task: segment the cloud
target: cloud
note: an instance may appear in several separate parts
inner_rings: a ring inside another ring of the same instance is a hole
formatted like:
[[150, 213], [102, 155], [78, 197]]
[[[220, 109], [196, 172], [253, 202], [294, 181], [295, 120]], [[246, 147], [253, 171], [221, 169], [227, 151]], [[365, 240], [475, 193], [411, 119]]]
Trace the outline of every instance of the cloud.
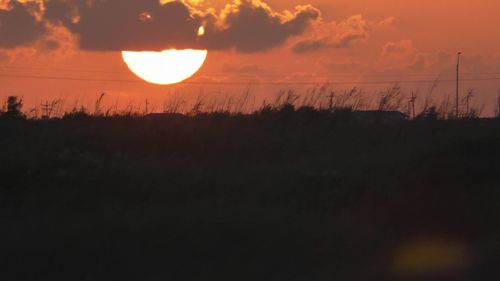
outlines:
[[[404, 40], [387, 42], [383, 45], [378, 62], [375, 67], [386, 71], [394, 75], [398, 75], [406, 73], [422, 73], [424, 72], [436, 74], [441, 73], [445, 73], [454, 75], [456, 64], [456, 53], [443, 50], [427, 51], [427, 52], [419, 50], [411, 40]], [[467, 60], [469, 60], [473, 57], [467, 56], [462, 56], [464, 70], [475, 64], [473, 62], [466, 64]], [[487, 69], [487, 65], [480, 65], [477, 69]], [[481, 60], [473, 60], [477, 63], [481, 63]]]
[[426, 69], [428, 63], [427, 59], [424, 55], [420, 54], [418, 54], [412, 62], [407, 66], [408, 70], [415, 72], [422, 71]]
[[379, 58], [378, 67], [382, 69], [393, 69], [397, 72], [397, 69], [407, 71], [417, 72], [426, 68], [431, 62], [431, 55], [420, 52], [414, 45], [413, 41], [408, 39], [404, 40], [386, 42], [383, 46]]
[[87, 50], [100, 51], [139, 50], [157, 50], [175, 47], [180, 48], [193, 47], [197, 40], [197, 32], [203, 20], [197, 15], [192, 15], [188, 6], [178, 1], [167, 3], [163, 5], [157, 0], [115, 0], [99, 1], [77, 0], [64, 1], [60, 0], [49, 0], [46, 5], [45, 18], [55, 24], [62, 24], [78, 37], [80, 48]]
[[31, 44], [43, 36], [46, 32], [45, 26], [42, 22], [38, 21], [35, 15], [36, 10], [39, 8], [37, 4], [31, 3], [24, 4], [17, 1], [8, 1], [6, 4], [7, 9], [0, 9], [0, 48], [9, 49]]
[[400, 40], [402, 41], [394, 42], [387, 42], [383, 47], [382, 52], [382, 56], [387, 56], [413, 54], [416, 52], [416, 48], [414, 46], [412, 41], [410, 40]]
[[60, 48], [60, 44], [59, 41], [53, 40], [48, 40], [44, 42], [44, 46], [46, 49], [51, 51], [56, 50]]
[[334, 41], [325, 40], [325, 39], [306, 40], [298, 42], [293, 48], [293, 52], [298, 54], [317, 51], [321, 49], [336, 49], [349, 48], [354, 41], [366, 38], [364, 34], [347, 34], [341, 37]]
[[318, 51], [322, 49], [343, 49], [350, 48], [354, 42], [368, 38], [372, 29], [389, 29], [395, 24], [396, 19], [392, 17], [383, 20], [379, 22], [372, 22], [367, 20], [361, 15], [354, 15], [339, 23], [335, 22], [327, 23], [321, 23], [316, 26], [316, 34], [308, 38], [295, 43], [292, 49], [294, 53], [299, 53], [299, 54]]
[[355, 16], [352, 16], [345, 20], [339, 23], [333, 22], [326, 25], [323, 29], [318, 36], [297, 42], [293, 48], [294, 53], [303, 53], [317, 51], [321, 49], [331, 49], [348, 48], [354, 41], [367, 38], [369, 33], [369, 24], [360, 14]]
[[311, 22], [320, 16], [320, 12], [310, 5], [304, 6], [297, 6], [294, 12], [286, 11], [282, 13], [278, 13], [274, 11], [265, 3], [257, 0], [244, 0], [242, 1], [236, 1], [232, 4], [226, 6], [219, 17], [219, 22], [210, 26], [207, 30], [206, 36], [203, 41], [205, 46], [211, 49], [234, 49], [241, 52], [254, 52], [268, 49], [282, 45], [292, 36], [298, 35], [304, 32]]
[[[303, 33], [311, 22], [319, 17], [319, 11], [311, 6], [297, 6], [294, 12], [286, 11], [279, 13], [273, 10], [266, 4], [259, 0], [236, 0], [227, 6], [219, 13], [212, 9], [203, 11], [190, 4], [198, 1], [173, 1], [139, 0], [46, 0], [45, 19], [53, 24], [64, 26], [78, 37], [80, 48], [85, 50], [106, 51], [133, 50], [158, 50], [170, 48], [184, 49], [189, 48], [201, 48], [213, 50], [233, 49], [237, 51], [251, 53], [265, 50], [282, 45], [291, 37]], [[198, 29], [203, 25], [205, 29], [205, 35], [198, 37]]]
[[375, 27], [378, 29], [386, 29], [391, 30], [395, 29], [396, 24], [400, 21], [395, 17], [389, 17], [375, 24]]

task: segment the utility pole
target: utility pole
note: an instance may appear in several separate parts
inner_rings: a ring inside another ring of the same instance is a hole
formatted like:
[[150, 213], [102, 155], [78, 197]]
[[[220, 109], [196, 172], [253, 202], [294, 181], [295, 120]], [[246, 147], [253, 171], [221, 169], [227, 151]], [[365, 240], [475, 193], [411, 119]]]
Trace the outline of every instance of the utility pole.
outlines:
[[416, 118], [415, 103], [417, 98], [414, 92], [412, 92], [412, 95], [410, 101], [411, 106], [410, 111], [411, 111], [410, 113], [412, 117], [412, 119], [415, 119]]
[[42, 110], [42, 117], [43, 119], [47, 119], [51, 117], [50, 116], [52, 111], [52, 104], [49, 104], [47, 100], [46, 102], [41, 104]]
[[326, 97], [329, 98], [329, 105], [328, 103], [329, 111], [332, 112], [333, 110], [334, 104], [333, 100], [335, 96], [335, 93], [332, 91], [330, 95]]
[[459, 80], [460, 60], [461, 52], [458, 52], [457, 54], [457, 58], [456, 75], [456, 105], [455, 118], [459, 118]]
[[500, 118], [500, 90], [499, 90], [497, 98], [497, 103], [496, 116], [494, 117]]

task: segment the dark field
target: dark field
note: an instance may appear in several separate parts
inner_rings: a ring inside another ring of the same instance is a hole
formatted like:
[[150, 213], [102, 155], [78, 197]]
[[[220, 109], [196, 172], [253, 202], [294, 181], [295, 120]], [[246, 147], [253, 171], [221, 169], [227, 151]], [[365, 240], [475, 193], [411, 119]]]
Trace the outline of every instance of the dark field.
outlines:
[[79, 117], [54, 120], [0, 120], [0, 280], [91, 281], [89, 280], [244, 281], [404, 280], [500, 280], [500, 121], [494, 119], [397, 121], [384, 119], [360, 120], [352, 113], [282, 110], [251, 115], [201, 114], [190, 118], [178, 115], [149, 117]]

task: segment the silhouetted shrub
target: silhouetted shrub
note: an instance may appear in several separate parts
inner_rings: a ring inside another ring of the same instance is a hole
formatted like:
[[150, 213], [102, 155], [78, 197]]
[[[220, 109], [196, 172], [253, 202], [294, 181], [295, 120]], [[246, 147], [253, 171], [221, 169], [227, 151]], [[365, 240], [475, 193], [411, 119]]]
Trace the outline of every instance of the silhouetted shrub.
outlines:
[[287, 103], [283, 104], [280, 108], [280, 112], [284, 114], [291, 114], [295, 112], [295, 107], [294, 105], [289, 103]]
[[92, 117], [85, 107], [83, 107], [83, 106], [79, 109], [74, 108], [71, 112], [68, 112], [63, 115], [63, 119], [87, 119]]
[[440, 115], [436, 107], [435, 106], [431, 106], [425, 110], [416, 117], [417, 120], [436, 120], [440, 119]]
[[9, 96], [6, 101], [6, 111], [1, 113], [1, 117], [15, 119], [24, 119], [26, 118], [23, 112], [22, 111], [23, 104], [23, 100], [16, 96]]

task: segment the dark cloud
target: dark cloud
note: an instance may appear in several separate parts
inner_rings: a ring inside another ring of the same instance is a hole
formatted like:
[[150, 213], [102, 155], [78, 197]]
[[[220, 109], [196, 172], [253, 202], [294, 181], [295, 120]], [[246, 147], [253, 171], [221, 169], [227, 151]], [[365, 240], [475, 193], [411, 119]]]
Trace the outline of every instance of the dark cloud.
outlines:
[[4, 10], [0, 10], [0, 48], [4, 48], [8, 49], [31, 44], [46, 33], [46, 29], [44, 24], [38, 21], [34, 15], [35, 10], [37, 9], [37, 5], [33, 4], [23, 4], [17, 1], [9, 1], [7, 4], [8, 9]]
[[[296, 8], [295, 12], [277, 13], [264, 3], [258, 0], [241, 0], [229, 5], [219, 14], [200, 11], [180, 1], [172, 1], [162, 5], [158, 0], [46, 0], [46, 7], [45, 18], [53, 24], [62, 24], [78, 37], [81, 49], [104, 51], [131, 50], [157, 50], [171, 48], [204, 48], [213, 50], [232, 49], [242, 52], [255, 52], [265, 50], [282, 45], [289, 37], [303, 33], [311, 21], [319, 17], [319, 11], [311, 6], [300, 6]], [[198, 28], [203, 25], [205, 30], [204, 36], [198, 36]]]
[[181, 2], [174, 1], [163, 5], [157, 0], [107, 0], [103, 1], [75, 0], [64, 1], [60, 0], [48, 0], [46, 7], [46, 18], [52, 22], [62, 24], [78, 36], [81, 48], [87, 50], [107, 51], [126, 50], [157, 50], [169, 48], [184, 48], [196, 46], [198, 29], [201, 25], [202, 19], [198, 16], [192, 15], [189, 7]]
[[317, 19], [320, 14], [318, 10], [311, 6], [301, 6], [297, 7], [294, 13], [284, 14], [277, 13], [264, 3], [259, 1], [248, 1], [244, 0], [227, 6], [220, 17], [223, 22], [216, 25], [212, 25], [207, 29], [207, 33], [203, 41], [207, 48], [212, 49], [234, 49], [241, 52], [254, 52], [268, 49], [282, 45], [289, 37], [303, 33], [311, 21]]

